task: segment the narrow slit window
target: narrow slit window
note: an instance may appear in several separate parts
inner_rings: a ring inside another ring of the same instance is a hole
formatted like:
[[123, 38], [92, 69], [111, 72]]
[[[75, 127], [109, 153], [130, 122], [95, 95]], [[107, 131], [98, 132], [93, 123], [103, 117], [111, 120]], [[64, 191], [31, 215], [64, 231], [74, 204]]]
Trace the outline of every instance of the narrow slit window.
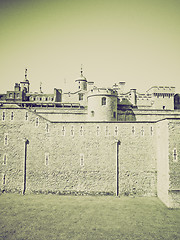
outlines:
[[4, 135], [4, 145], [8, 145], [8, 134], [6, 132]]
[[45, 153], [45, 164], [46, 166], [49, 165], [49, 153]]
[[49, 124], [47, 122], [46, 127], [46, 133], [49, 133]]
[[14, 114], [15, 113], [11, 112], [11, 120], [14, 120]]
[[80, 154], [80, 166], [84, 166], [84, 154]]
[[27, 122], [28, 120], [28, 112], [26, 112], [25, 119]]
[[81, 125], [80, 130], [80, 135], [83, 136], [83, 127]]
[[115, 131], [114, 129], [115, 132], [116, 137], [118, 134], [118, 128], [119, 127], [115, 126]]
[[100, 134], [100, 128], [101, 127], [97, 126], [96, 131], [96, 135], [99, 136]]
[[3, 164], [6, 165], [7, 163], [7, 155], [5, 153], [3, 156]]
[[144, 136], [144, 128], [142, 126], [141, 131], [141, 135]]
[[75, 127], [71, 126], [71, 131], [70, 129], [71, 136], [74, 136], [74, 128]]
[[106, 136], [109, 135], [109, 131], [108, 126], [106, 126], [105, 133]]
[[173, 150], [173, 161], [176, 162], [178, 161], [177, 150], [175, 147]]
[[63, 126], [62, 129], [62, 136], [65, 136], [65, 126]]
[[6, 176], [7, 175], [3, 174], [3, 180], [2, 178], [3, 184], [4, 186], [6, 183]]
[[151, 125], [150, 132], [152, 136], [153, 134], [153, 127]]
[[35, 124], [37, 128], [39, 125], [39, 118], [37, 116]]
[[5, 112], [3, 112], [2, 115], [2, 119], [4, 122], [5, 118]]

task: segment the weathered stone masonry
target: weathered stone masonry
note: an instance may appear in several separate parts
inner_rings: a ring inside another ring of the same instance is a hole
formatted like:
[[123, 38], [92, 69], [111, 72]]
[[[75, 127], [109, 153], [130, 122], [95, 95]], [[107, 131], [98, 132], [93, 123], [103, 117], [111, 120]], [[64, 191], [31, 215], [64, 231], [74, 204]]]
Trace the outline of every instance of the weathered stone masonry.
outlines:
[[175, 94], [175, 87], [155, 86], [142, 95], [132, 88], [126, 94], [123, 90], [124, 82], [120, 82], [111, 88], [96, 88], [93, 82], [88, 82], [81, 68], [81, 76], [76, 80], [77, 88], [76, 92], [64, 92], [60, 89], [54, 89], [54, 94], [44, 94], [41, 88], [39, 93], [31, 93], [29, 87], [30, 83], [27, 77], [27, 68], [24, 81], [15, 84], [14, 91], [9, 91], [5, 94], [0, 94], [0, 192], [39, 193], [78, 194], [104, 194], [134, 196], [157, 196], [169, 207], [180, 207], [180, 111], [179, 94]]
[[[179, 119], [168, 119], [155, 122], [51, 122], [32, 111], [24, 108], [17, 108], [10, 106], [8, 108], [0, 110], [1, 118], [0, 134], [1, 138], [0, 145], [1, 169], [0, 167], [1, 178], [0, 185], [1, 191], [24, 192], [51, 192], [63, 194], [71, 193], [94, 194], [110, 194], [148, 196], [154, 196], [158, 195], [165, 204], [170, 207], [179, 207], [180, 191], [180, 164], [178, 160], [180, 145], [179, 139], [180, 129]], [[26, 169], [24, 168], [25, 160], [25, 146], [27, 147], [26, 158]], [[118, 147], [118, 158], [117, 155], [117, 141], [121, 141]]]
[[7, 162], [4, 166], [2, 163], [1, 174], [6, 177], [5, 185], [1, 180], [1, 188], [13, 191], [23, 191], [25, 147], [25, 139], [28, 139], [27, 149], [26, 178], [26, 192], [40, 191], [45, 192], [49, 191], [54, 192], [70, 192], [101, 193], [116, 194], [117, 182], [116, 177], [117, 171], [116, 160], [117, 156], [116, 144], [116, 140], [120, 140], [119, 151], [119, 193], [127, 195], [132, 194], [156, 196], [156, 171], [155, 140], [155, 123], [136, 123], [82, 122], [50, 122], [34, 113], [25, 109], [13, 109], [14, 115], [14, 119], [10, 120], [12, 109], [6, 109], [6, 117], [4, 121], [1, 121], [1, 136], [7, 133], [9, 143], [5, 146], [3, 136], [1, 139], [1, 160], [4, 154], [7, 154]]

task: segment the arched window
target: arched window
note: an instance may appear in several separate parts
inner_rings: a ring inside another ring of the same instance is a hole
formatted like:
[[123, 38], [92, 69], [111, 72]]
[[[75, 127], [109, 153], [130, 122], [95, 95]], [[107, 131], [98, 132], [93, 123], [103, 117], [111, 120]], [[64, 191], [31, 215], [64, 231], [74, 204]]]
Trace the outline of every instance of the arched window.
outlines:
[[102, 97], [102, 105], [106, 105], [106, 97]]

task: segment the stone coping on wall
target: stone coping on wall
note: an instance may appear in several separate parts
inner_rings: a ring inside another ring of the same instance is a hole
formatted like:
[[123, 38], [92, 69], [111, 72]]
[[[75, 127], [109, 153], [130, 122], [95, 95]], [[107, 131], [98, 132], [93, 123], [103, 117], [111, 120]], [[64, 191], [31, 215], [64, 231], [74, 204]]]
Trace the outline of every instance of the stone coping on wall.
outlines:
[[172, 118], [164, 118], [156, 121], [156, 122], [160, 122], [166, 120], [170, 120], [168, 121], [173, 120], [177, 120], [175, 121], [180, 120], [180, 116], [179, 118], [174, 118], [170, 117]]
[[115, 124], [128, 123], [134, 123], [132, 124], [137, 123], [155, 123], [158, 121], [127, 121], [129, 122], [125, 121], [120, 122], [116, 121], [103, 121], [105, 120], [101, 121], [74, 121], [70, 120], [72, 121], [51, 121], [51, 123], [75, 123], [73, 122], [80, 123], [85, 123], [83, 124], [88, 123], [86, 124], [91, 123], [108, 123], [112, 124], [111, 123]]

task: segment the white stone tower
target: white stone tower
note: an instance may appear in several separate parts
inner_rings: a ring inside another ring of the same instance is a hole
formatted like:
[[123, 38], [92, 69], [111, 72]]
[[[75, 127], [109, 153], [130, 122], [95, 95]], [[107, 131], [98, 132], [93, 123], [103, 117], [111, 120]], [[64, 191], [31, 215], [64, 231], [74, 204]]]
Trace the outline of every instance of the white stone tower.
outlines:
[[91, 121], [117, 121], [117, 93], [115, 90], [107, 88], [92, 88], [88, 95], [88, 120]]
[[78, 90], [82, 90], [87, 91], [87, 79], [83, 76], [83, 72], [82, 67], [81, 65], [81, 72], [80, 77], [75, 80], [76, 83], [78, 83]]

